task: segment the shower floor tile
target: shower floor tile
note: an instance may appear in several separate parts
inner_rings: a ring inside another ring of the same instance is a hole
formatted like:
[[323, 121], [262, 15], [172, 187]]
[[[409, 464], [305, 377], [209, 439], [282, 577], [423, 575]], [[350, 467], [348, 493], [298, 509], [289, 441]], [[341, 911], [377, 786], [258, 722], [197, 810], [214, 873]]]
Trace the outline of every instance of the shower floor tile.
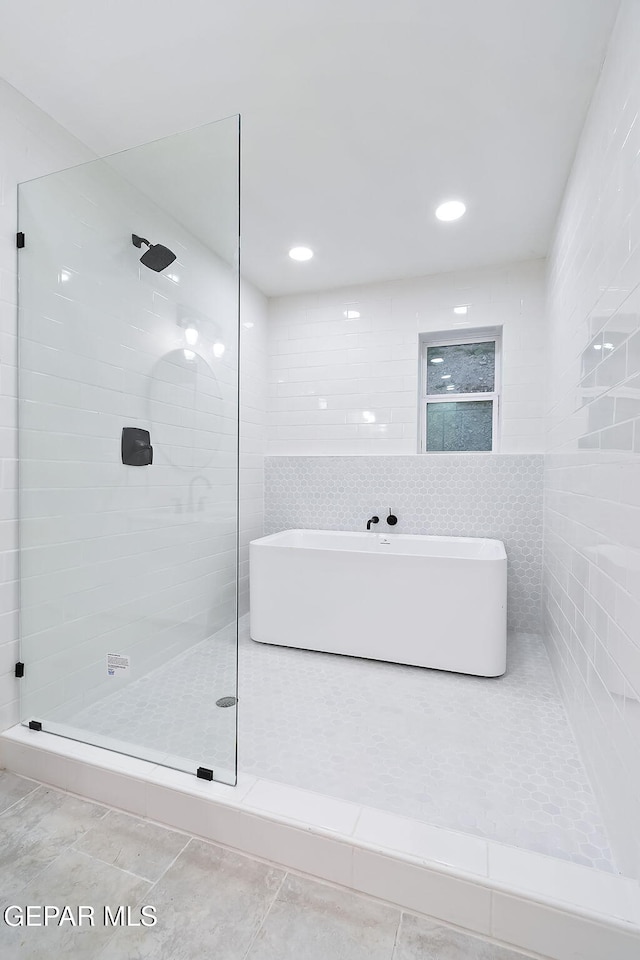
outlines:
[[157, 755], [163, 755], [195, 765], [234, 771], [236, 755], [236, 707], [216, 707], [217, 699], [236, 695], [237, 660], [234, 627], [227, 627], [206, 640], [195, 645], [167, 663], [73, 714], [49, 718], [101, 738], [105, 737], [130, 745], [132, 755], [158, 762]]
[[[239, 768], [247, 773], [612, 872], [616, 872], [602, 820], [556, 687], [541, 638], [522, 634], [509, 639], [508, 672], [503, 678], [487, 679], [255, 643], [249, 638], [248, 617], [241, 621], [239, 655]], [[235, 663], [232, 645], [222, 636], [199, 645], [180, 657], [68, 721], [114, 737], [128, 729], [128, 738], [169, 752], [227, 766], [232, 758], [234, 709], [215, 708], [215, 699], [233, 691]]]

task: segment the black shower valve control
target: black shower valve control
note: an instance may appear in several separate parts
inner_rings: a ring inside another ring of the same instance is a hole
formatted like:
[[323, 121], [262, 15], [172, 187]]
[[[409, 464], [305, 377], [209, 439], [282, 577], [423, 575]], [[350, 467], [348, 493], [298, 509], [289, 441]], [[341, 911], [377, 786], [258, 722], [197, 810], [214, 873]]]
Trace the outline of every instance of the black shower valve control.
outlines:
[[122, 463], [126, 465], [137, 466], [143, 466], [153, 464], [153, 448], [150, 442], [150, 436], [149, 431], [140, 428], [126, 427], [122, 429], [121, 448], [121, 455]]
[[388, 515], [386, 519], [387, 524], [391, 526], [395, 526], [398, 522], [398, 518], [392, 513], [392, 509], [390, 506]]

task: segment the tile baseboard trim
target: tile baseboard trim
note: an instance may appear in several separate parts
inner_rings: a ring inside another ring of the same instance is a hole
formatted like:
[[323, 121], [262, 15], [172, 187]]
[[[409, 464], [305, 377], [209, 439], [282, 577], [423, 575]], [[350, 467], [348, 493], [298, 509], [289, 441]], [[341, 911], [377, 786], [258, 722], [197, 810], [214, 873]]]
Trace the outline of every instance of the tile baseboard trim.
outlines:
[[[640, 888], [634, 880], [447, 830], [322, 795], [241, 774], [236, 787], [202, 781], [191, 775], [17, 725], [0, 736], [0, 767], [78, 795], [199, 836], [245, 853], [356, 891], [553, 960], [600, 960], [604, 956], [615, 956], [617, 960], [635, 960], [640, 953]], [[572, 900], [564, 899], [569, 888]]]

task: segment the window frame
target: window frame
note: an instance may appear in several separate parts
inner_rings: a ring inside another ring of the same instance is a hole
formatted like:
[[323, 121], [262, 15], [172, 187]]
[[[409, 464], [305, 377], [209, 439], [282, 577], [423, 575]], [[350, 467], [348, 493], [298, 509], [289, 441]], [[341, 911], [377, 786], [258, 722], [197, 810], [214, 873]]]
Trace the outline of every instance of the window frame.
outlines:
[[[418, 421], [419, 427], [418, 452], [422, 454], [460, 454], [493, 453], [498, 452], [500, 445], [501, 403], [502, 383], [502, 327], [497, 327], [470, 329], [467, 335], [450, 331], [420, 334], [419, 339], [420, 353], [418, 398], [419, 402]], [[463, 345], [481, 342], [495, 342], [494, 388], [492, 392], [432, 394], [427, 394], [427, 348]], [[492, 415], [492, 449], [485, 451], [464, 450], [456, 451], [436, 451], [427, 449], [427, 403], [484, 401], [493, 401]]]

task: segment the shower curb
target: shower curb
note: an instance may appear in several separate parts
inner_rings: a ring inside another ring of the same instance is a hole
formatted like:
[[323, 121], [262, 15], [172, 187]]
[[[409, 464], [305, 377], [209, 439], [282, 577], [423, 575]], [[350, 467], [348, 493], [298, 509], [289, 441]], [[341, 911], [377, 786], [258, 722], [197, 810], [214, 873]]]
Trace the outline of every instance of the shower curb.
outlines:
[[237, 787], [198, 779], [192, 775], [17, 725], [0, 736], [0, 767], [78, 795], [193, 834], [242, 852], [359, 892], [553, 960], [601, 960], [605, 956], [634, 960], [640, 955], [640, 888], [634, 880], [422, 823], [281, 784], [240, 774]]

